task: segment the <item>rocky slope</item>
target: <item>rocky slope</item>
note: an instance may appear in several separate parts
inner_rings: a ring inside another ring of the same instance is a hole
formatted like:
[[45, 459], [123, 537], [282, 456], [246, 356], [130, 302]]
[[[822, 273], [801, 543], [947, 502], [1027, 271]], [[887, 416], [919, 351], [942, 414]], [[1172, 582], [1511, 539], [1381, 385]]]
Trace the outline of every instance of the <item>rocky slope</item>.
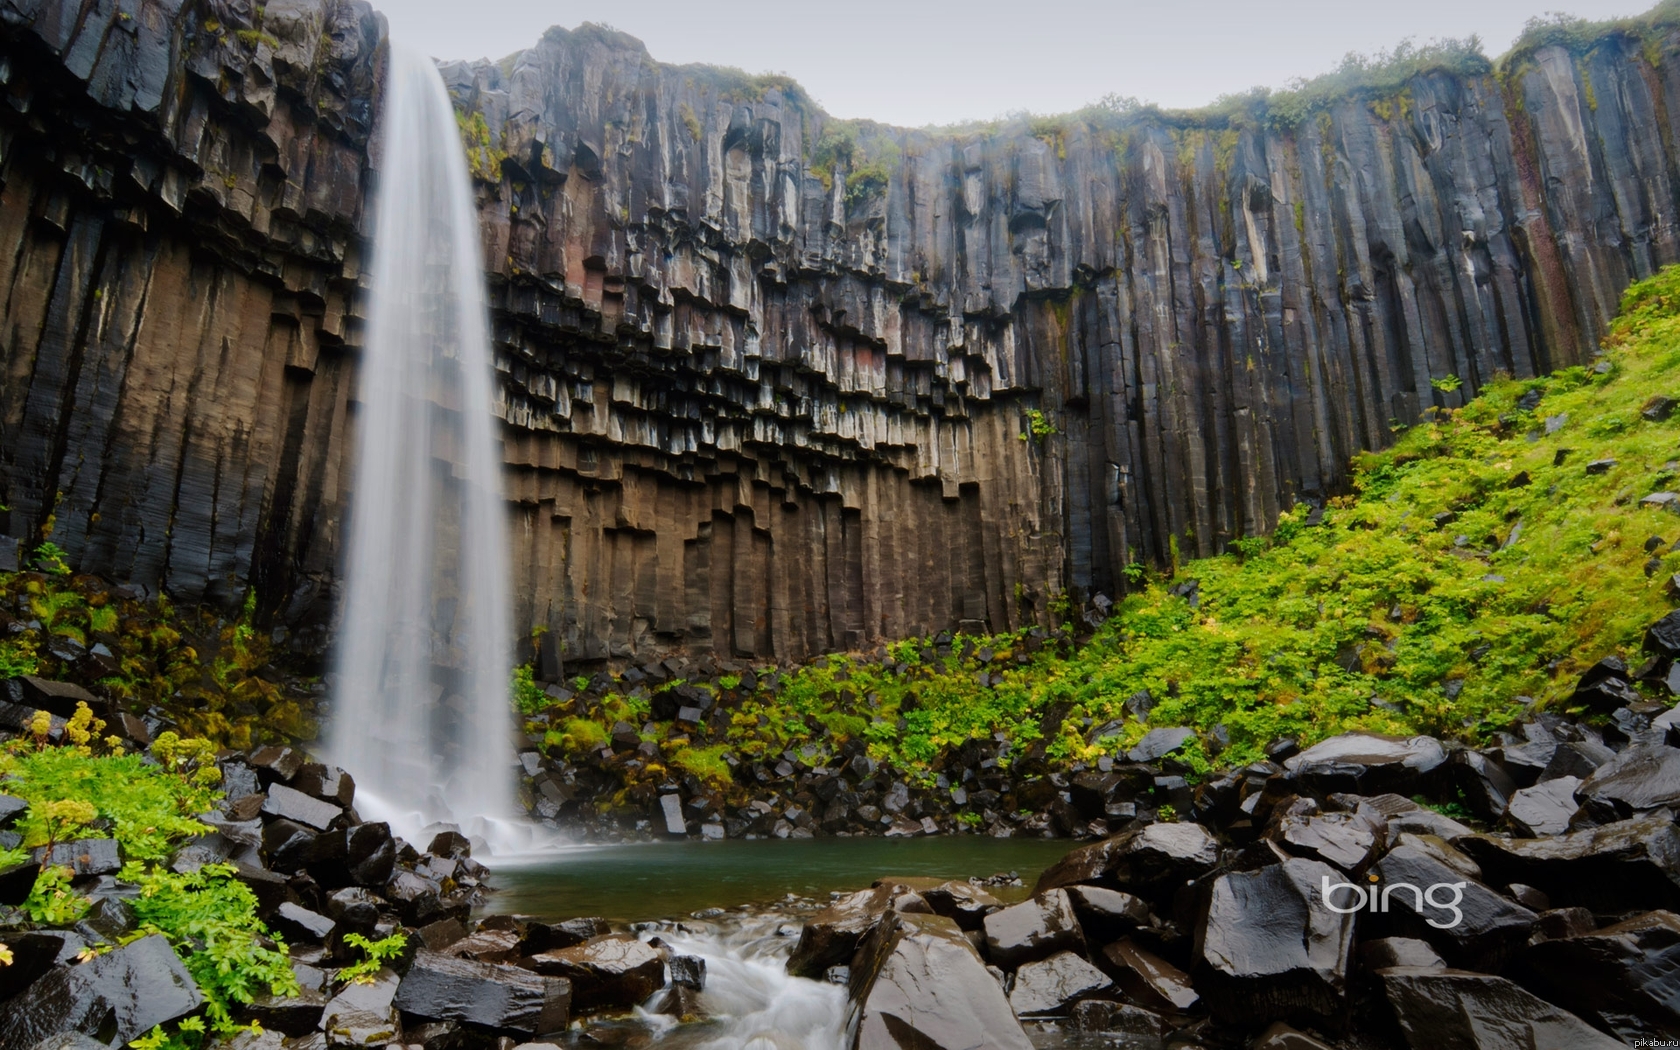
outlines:
[[[958, 131], [913, 131], [832, 121], [787, 81], [655, 63], [635, 40], [603, 29], [557, 30], [501, 64], [446, 65], [478, 183], [498, 342], [522, 626], [548, 628], [570, 660], [647, 659], [675, 650], [785, 659], [948, 627], [1001, 630], [1049, 617], [1063, 596], [1119, 591], [1125, 565], [1213, 551], [1337, 485], [1349, 457], [1432, 403], [1452, 405], [1498, 372], [1527, 375], [1589, 357], [1624, 285], [1680, 257], [1671, 94], [1680, 87], [1680, 31], [1660, 20], [1577, 47], [1531, 47], [1484, 73], [1426, 71], [1395, 92], [1353, 93], [1294, 122], [1243, 110], [1183, 116], [1097, 113]], [[0, 404], [0, 488], [11, 536], [60, 543], [77, 568], [224, 604], [255, 583], [263, 606], [307, 642], [330, 615], [348, 463], [365, 195], [375, 181], [380, 21], [367, 7], [330, 0], [132, 6], [20, 0], [4, 7], [0, 229], [19, 246], [0, 263], [8, 323]]]

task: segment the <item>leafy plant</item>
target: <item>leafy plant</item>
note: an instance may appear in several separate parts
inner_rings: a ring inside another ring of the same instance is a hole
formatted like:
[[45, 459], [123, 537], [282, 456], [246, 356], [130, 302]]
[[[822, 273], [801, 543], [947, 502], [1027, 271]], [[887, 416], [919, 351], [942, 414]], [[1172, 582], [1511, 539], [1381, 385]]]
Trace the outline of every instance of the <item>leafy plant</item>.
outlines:
[[372, 983], [381, 969], [389, 962], [401, 956], [407, 945], [407, 936], [400, 932], [378, 940], [372, 940], [362, 935], [353, 933], [345, 935], [344, 943], [361, 951], [365, 957], [339, 970], [338, 979], [347, 983]]
[[535, 682], [533, 668], [529, 665], [520, 665], [514, 668], [510, 692], [516, 710], [522, 714], [529, 715], [538, 713], [550, 704], [551, 700], [542, 687]]
[[1019, 434], [1020, 440], [1025, 441], [1033, 439], [1042, 440], [1059, 432], [1043, 411], [1033, 408], [1025, 411], [1027, 430]]
[[1449, 393], [1462, 388], [1463, 382], [1456, 374], [1449, 374], [1442, 377], [1431, 379], [1430, 386], [1438, 392]]
[[67, 561], [68, 552], [51, 541], [45, 541], [36, 546], [31, 560], [34, 567], [40, 571], [53, 575], [68, 575], [72, 571]]
[[[203, 1017], [184, 1017], [177, 1023], [174, 1032], [168, 1032], [160, 1025], [155, 1026], [146, 1034], [131, 1040], [129, 1046], [136, 1050], [199, 1050], [205, 1041], [206, 1029]], [[260, 1027], [253, 1025], [251, 1029], [260, 1033]]]
[[[239, 1029], [230, 1016], [233, 1005], [251, 1002], [259, 995], [295, 996], [301, 994], [283, 942], [259, 921], [255, 894], [237, 878], [233, 865], [212, 863], [187, 874], [130, 861], [118, 877], [138, 885], [141, 893], [132, 902], [143, 931], [160, 933], [167, 937], [206, 997], [206, 1013], [218, 1032]], [[265, 947], [264, 939], [271, 940], [275, 947]]]
[[89, 908], [91, 900], [74, 892], [71, 885], [73, 873], [69, 867], [50, 866], [42, 869], [31, 892], [21, 907], [33, 922], [59, 926], [68, 925], [77, 921]]

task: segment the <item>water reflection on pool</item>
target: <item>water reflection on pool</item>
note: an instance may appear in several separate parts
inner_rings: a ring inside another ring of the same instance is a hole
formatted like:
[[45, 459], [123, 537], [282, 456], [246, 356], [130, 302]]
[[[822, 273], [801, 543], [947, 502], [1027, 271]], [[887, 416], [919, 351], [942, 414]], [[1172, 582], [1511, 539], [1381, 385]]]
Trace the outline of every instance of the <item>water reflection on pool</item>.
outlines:
[[1015, 870], [1029, 889], [1039, 873], [1075, 845], [1067, 840], [997, 839], [981, 836], [942, 836], [908, 839], [850, 838], [654, 843], [579, 847], [531, 862], [496, 864], [488, 911], [550, 917], [597, 915], [620, 922], [679, 917], [704, 909], [778, 900], [790, 893], [805, 897], [826, 897], [830, 891], [864, 888], [882, 876], [982, 877]]

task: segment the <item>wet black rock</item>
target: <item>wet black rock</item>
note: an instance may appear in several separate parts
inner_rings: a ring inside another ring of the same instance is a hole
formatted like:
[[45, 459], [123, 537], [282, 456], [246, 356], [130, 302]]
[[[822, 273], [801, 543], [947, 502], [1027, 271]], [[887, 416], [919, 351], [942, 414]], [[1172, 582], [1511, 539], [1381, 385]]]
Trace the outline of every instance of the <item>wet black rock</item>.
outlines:
[[58, 866], [70, 868], [76, 877], [114, 874], [122, 868], [122, 861], [118, 844], [114, 839], [80, 839], [65, 843], [59, 843], [52, 846], [50, 852], [44, 847], [35, 850], [33, 856], [35, 863], [45, 866]]
[[1253, 871], [1218, 877], [1196, 929], [1194, 947], [1198, 985], [1217, 1019], [1233, 1023], [1260, 1024], [1278, 1020], [1338, 1018], [1343, 1013], [1355, 918], [1322, 906], [1322, 886], [1343, 881], [1340, 872], [1318, 861], [1294, 858]]
[[1007, 970], [1066, 951], [1083, 952], [1085, 945], [1083, 934], [1067, 892], [1061, 889], [1051, 889], [1023, 902], [993, 912], [984, 918], [985, 951], [988, 961]]
[[1593, 800], [1609, 806], [1622, 816], [1680, 803], [1680, 749], [1660, 744], [1631, 746], [1598, 768], [1581, 784], [1576, 793], [1582, 800]]
[[1196, 737], [1194, 731], [1184, 727], [1163, 727], [1149, 730], [1127, 754], [1127, 759], [1132, 762], [1157, 762], [1176, 751]]
[[[1000, 902], [985, 890], [964, 881], [950, 880], [919, 889], [919, 893], [933, 913], [952, 918], [964, 931], [981, 930], [985, 915], [1001, 906]], [[916, 880], [906, 880], [914, 885]]]
[[998, 982], [991, 977], [972, 945], [952, 920], [941, 916], [894, 913], [879, 923], [859, 950], [849, 989], [859, 1019], [850, 1050], [967, 1050], [984, 1047], [988, 1050], [1031, 1050], [1031, 1046]]
[[543, 952], [525, 959], [524, 965], [542, 975], [565, 978], [571, 983], [573, 1008], [581, 1012], [633, 1006], [647, 998], [664, 985], [664, 955], [657, 949], [634, 937], [623, 935], [607, 935], [573, 947]]
[[1424, 736], [1401, 738], [1361, 732], [1349, 732], [1323, 741], [1286, 760], [1283, 764], [1299, 783], [1316, 794], [1351, 792], [1369, 795], [1391, 792], [1409, 796], [1432, 787], [1447, 762], [1447, 752], [1438, 740]]
[[1102, 883], [1135, 892], [1149, 892], [1165, 886], [1175, 886], [1206, 872], [1219, 861], [1219, 844], [1212, 834], [1196, 823], [1158, 823], [1132, 829], [1089, 846], [1073, 850], [1039, 876], [1035, 892], [1082, 883]]
[[1569, 822], [1579, 805], [1575, 798], [1576, 790], [1582, 782], [1579, 778], [1569, 776], [1539, 783], [1532, 787], [1519, 789], [1512, 797], [1504, 818], [1514, 830], [1527, 837], [1563, 834], [1569, 829]]
[[545, 923], [535, 922], [528, 924], [520, 947], [523, 954], [532, 955], [547, 951], [572, 947], [594, 938], [606, 935], [612, 931], [606, 920], [598, 917], [579, 917], [555, 923]]
[[396, 994], [394, 1004], [402, 1013], [430, 1019], [463, 1021], [501, 1032], [532, 1035], [562, 1031], [568, 1024], [571, 986], [565, 978], [541, 975], [516, 966], [486, 963], [424, 951], [417, 953]]
[[1104, 947], [1098, 962], [1114, 980], [1117, 988], [1127, 1001], [1164, 1015], [1177, 1016], [1190, 1013], [1201, 1005], [1201, 997], [1195, 988], [1189, 975], [1171, 963], [1129, 939], [1122, 939]]
[[30, 804], [25, 800], [4, 794], [0, 794], [0, 828], [10, 827], [15, 821], [26, 813]]
[[1484, 881], [1498, 886], [1516, 883], [1533, 886], [1546, 893], [1556, 907], [1581, 906], [1611, 914], [1660, 908], [1680, 911], [1680, 829], [1663, 814], [1653, 814], [1544, 839], [1519, 839], [1493, 835], [1472, 835], [1457, 840], [1456, 845], [1480, 865]]
[[275, 782], [288, 783], [300, 772], [306, 761], [302, 753], [289, 747], [267, 746], [252, 752], [246, 761], [257, 772], [263, 783], [270, 784]]
[[1339, 1050], [1332, 1045], [1280, 1022], [1268, 1028], [1255, 1042], [1250, 1045], [1249, 1050]]
[[[1366, 890], [1380, 893], [1378, 912], [1361, 917], [1390, 936], [1412, 937], [1427, 941], [1452, 965], [1495, 972], [1526, 943], [1538, 916], [1475, 880], [1469, 879], [1418, 847], [1404, 844], [1386, 854], [1371, 870], [1381, 881]], [[1351, 891], [1344, 891], [1335, 902], [1347, 908]]]
[[382, 970], [368, 983], [351, 982], [329, 1001], [318, 1024], [329, 1046], [364, 1047], [379, 1046], [396, 1041], [402, 1030], [394, 1003], [400, 982], [398, 975], [388, 969]]
[[1107, 943], [1150, 923], [1150, 912], [1146, 902], [1130, 893], [1096, 886], [1077, 885], [1066, 888], [1067, 895], [1088, 938], [1098, 943]]
[[672, 984], [689, 988], [695, 991], [703, 991], [706, 977], [706, 964], [703, 958], [687, 955], [674, 955], [669, 959], [668, 966], [670, 980]]
[[1380, 823], [1362, 814], [1340, 812], [1306, 816], [1283, 816], [1269, 836], [1292, 855], [1323, 861], [1345, 872], [1361, 872], [1371, 861], [1382, 843], [1386, 822]]
[[317, 831], [325, 831], [344, 813], [342, 808], [329, 802], [325, 802], [286, 785], [275, 783], [269, 787], [261, 812], [266, 815], [291, 821], [311, 828]]
[[153, 934], [117, 948], [81, 964], [54, 968], [0, 1008], [0, 1050], [28, 1050], [41, 1040], [63, 1033], [75, 1032], [122, 1044], [164, 1023], [196, 1011], [204, 1001], [196, 985], [163, 936]]
[[397, 907], [405, 925], [416, 927], [424, 926], [444, 916], [448, 912], [441, 898], [440, 885], [410, 871], [398, 870], [386, 884], [383, 896]]
[[1429, 1048], [1475, 1050], [1539, 1050], [1544, 1047], [1574, 1050], [1621, 1050], [1622, 1044], [1579, 1019], [1498, 976], [1447, 969], [1398, 967], [1377, 971], [1377, 976], [1406, 1045], [1424, 1050]]
[[894, 887], [884, 884], [842, 897], [806, 921], [799, 939], [787, 963], [788, 972], [796, 976], [818, 979], [829, 967], [849, 964], [859, 943], [891, 908]]
[[1519, 979], [1533, 991], [1632, 1044], [1680, 1039], [1680, 915], [1658, 910], [1606, 928], [1569, 937], [1543, 940], [1527, 949], [1516, 963]]
[[1010, 1005], [1019, 1017], [1064, 1015], [1075, 1001], [1104, 992], [1112, 986], [1112, 981], [1105, 973], [1089, 963], [1083, 956], [1071, 951], [1066, 951], [1021, 966], [1015, 974], [1009, 997]]
[[331, 936], [336, 925], [333, 919], [302, 907], [294, 903], [288, 902], [280, 905], [271, 920], [281, 933], [291, 941], [301, 943], [321, 943]]
[[470, 856], [471, 848], [470, 841], [457, 830], [444, 830], [436, 834], [426, 849], [426, 853], [436, 857], [458, 859]]
[[355, 789], [354, 779], [349, 773], [339, 767], [308, 762], [302, 766], [293, 781], [291, 787], [312, 797], [346, 809], [353, 805]]
[[383, 885], [390, 877], [395, 865], [396, 845], [388, 825], [381, 822], [364, 822], [346, 830], [345, 862], [349, 879], [358, 885], [366, 887]]
[[1364, 969], [1375, 970], [1399, 966], [1431, 968], [1445, 968], [1446, 963], [1427, 942], [1413, 938], [1401, 937], [1388, 937], [1368, 940], [1360, 945], [1358, 955]]
[[76, 932], [68, 930], [42, 930], [26, 932], [7, 931], [5, 941], [12, 953], [12, 963], [0, 968], [0, 1004], [12, 998], [56, 966], [71, 964], [86, 946], [86, 941]]

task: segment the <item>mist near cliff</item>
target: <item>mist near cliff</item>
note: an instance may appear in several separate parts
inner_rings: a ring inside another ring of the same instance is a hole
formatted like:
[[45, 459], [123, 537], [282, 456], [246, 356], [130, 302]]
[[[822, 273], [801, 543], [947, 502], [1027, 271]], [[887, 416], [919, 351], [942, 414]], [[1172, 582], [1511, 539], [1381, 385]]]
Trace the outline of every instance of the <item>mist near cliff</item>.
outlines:
[[1528, 19], [1555, 8], [1589, 19], [1620, 17], [1648, 9], [1645, 0], [1425, 0], [1399, 4], [1348, 3], [1344, 0], [1281, 0], [1259, 7], [1250, 0], [1201, 0], [1170, 5], [1147, 0], [1023, 4], [1001, 0], [854, 0], [844, 5], [810, 5], [777, 0], [650, 0], [632, 5], [593, 0], [483, 0], [464, 18], [459, 0], [380, 0], [394, 34], [437, 58], [497, 58], [533, 45], [547, 26], [603, 22], [643, 40], [654, 58], [667, 63], [704, 63], [790, 74], [835, 116], [915, 127], [987, 119], [1024, 109], [1036, 113], [1070, 112], [1111, 93], [1174, 107], [1195, 107], [1259, 85], [1274, 87], [1333, 69], [1347, 52], [1377, 53], [1403, 41], [1479, 35], [1490, 57], [1507, 49]]

